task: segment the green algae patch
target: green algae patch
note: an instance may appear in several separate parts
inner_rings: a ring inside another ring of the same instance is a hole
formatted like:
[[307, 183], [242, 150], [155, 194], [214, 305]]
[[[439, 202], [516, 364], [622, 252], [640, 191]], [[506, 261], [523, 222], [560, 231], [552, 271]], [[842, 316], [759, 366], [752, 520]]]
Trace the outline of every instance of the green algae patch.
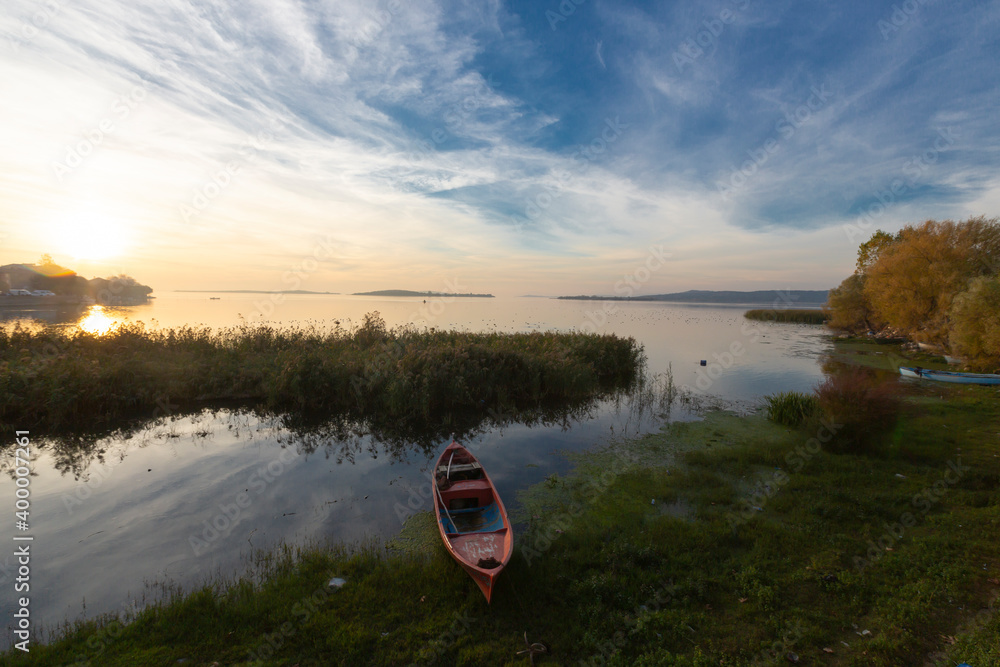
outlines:
[[405, 520], [401, 532], [386, 544], [387, 549], [402, 554], [420, 557], [430, 558], [442, 549], [442, 543], [434, 512], [421, 511], [411, 514]]

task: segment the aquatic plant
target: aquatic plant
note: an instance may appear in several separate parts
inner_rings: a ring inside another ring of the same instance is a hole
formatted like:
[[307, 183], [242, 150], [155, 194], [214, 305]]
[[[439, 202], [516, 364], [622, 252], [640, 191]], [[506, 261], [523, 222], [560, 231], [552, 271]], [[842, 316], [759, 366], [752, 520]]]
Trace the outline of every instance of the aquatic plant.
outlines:
[[797, 427], [816, 412], [818, 406], [818, 402], [815, 396], [793, 391], [789, 391], [770, 395], [765, 397], [767, 417], [773, 422], [790, 427]]
[[822, 310], [810, 309], [753, 309], [745, 312], [744, 317], [751, 320], [822, 325], [828, 321], [830, 316]]
[[599, 334], [540, 332], [505, 334], [387, 328], [377, 312], [369, 314], [356, 330], [249, 325], [217, 330], [200, 327], [148, 330], [141, 323], [120, 325], [104, 335], [56, 329], [0, 328], [0, 424], [54, 431], [96, 427], [129, 417], [148, 418], [191, 407], [235, 400], [272, 411], [299, 414], [341, 412], [428, 423], [452, 412], [475, 409], [502, 412], [588, 398], [626, 386], [638, 377], [645, 361], [642, 347], [633, 339]]

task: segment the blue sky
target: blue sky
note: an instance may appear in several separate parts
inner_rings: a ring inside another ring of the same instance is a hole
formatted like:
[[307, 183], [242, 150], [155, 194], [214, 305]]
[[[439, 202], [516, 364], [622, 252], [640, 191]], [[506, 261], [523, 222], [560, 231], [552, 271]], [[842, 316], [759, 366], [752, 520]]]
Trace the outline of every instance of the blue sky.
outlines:
[[445, 291], [447, 284], [499, 294], [614, 293], [616, 283], [667, 252], [635, 293], [691, 289], [828, 288], [851, 272], [857, 244], [873, 232], [923, 220], [1000, 214], [997, 131], [1000, 126], [1000, 2], [931, 1], [814, 3], [729, 0], [718, 2], [377, 2], [274, 0], [135, 3], [12, 0], [0, 20], [0, 84], [6, 97], [0, 113], [0, 263], [32, 259], [46, 251], [88, 276], [126, 271], [161, 290], [204, 287], [349, 291], [402, 287]]

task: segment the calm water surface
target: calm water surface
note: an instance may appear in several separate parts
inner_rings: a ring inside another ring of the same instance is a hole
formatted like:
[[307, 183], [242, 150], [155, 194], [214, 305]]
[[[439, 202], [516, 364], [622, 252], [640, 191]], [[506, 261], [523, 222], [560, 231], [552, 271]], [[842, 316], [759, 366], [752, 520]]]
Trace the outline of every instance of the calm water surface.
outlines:
[[[399, 531], [409, 505], [431, 510], [430, 498], [420, 491], [444, 441], [428, 447], [376, 441], [370, 435], [290, 428], [281, 420], [244, 411], [206, 410], [199, 413], [157, 419], [129, 433], [72, 443], [34, 434], [31, 533], [34, 537], [31, 582], [31, 609], [34, 621], [52, 627], [63, 621], [141, 606], [147, 583], [168, 581], [188, 587], [213, 575], [238, 573], [249, 551], [281, 542], [389, 538]], [[820, 327], [749, 322], [742, 317], [745, 307], [553, 300], [537, 298], [492, 298], [419, 299], [313, 295], [286, 296], [276, 304], [270, 295], [166, 294], [147, 305], [116, 310], [95, 308], [82, 312], [31, 313], [49, 322], [98, 330], [114, 321], [142, 321], [153, 327], [203, 325], [215, 328], [265, 321], [286, 325], [332, 327], [335, 321], [348, 328], [376, 309], [390, 326], [405, 324], [476, 331], [588, 330], [634, 337], [643, 344], [652, 374], [672, 368], [675, 383], [699, 393], [749, 405], [773, 391], [810, 390], [822, 377], [819, 358], [831, 345]], [[666, 416], [640, 412], [633, 403], [605, 401], [580, 414], [546, 423], [485, 427], [467, 443], [480, 457], [512, 511], [517, 511], [516, 492], [569, 467], [562, 451], [585, 449], [617, 436], [656, 431]], [[8, 591], [15, 573], [13, 556], [0, 556], [0, 584]], [[7, 460], [3, 462], [0, 496], [13, 502], [14, 487]], [[1, 610], [9, 620], [14, 600], [4, 595]], [[686, 418], [675, 407], [672, 418]]]

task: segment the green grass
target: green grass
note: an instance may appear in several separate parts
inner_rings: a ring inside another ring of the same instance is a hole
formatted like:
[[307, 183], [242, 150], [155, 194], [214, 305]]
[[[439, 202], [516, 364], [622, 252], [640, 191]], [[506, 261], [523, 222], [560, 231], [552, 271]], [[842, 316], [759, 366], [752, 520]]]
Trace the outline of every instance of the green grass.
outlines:
[[467, 410], [506, 412], [586, 399], [630, 385], [642, 371], [644, 357], [641, 346], [631, 338], [581, 333], [492, 334], [445, 331], [419, 332], [411, 328], [387, 329], [376, 312], [354, 331], [250, 326], [219, 330], [192, 328], [149, 331], [140, 324], [124, 325], [100, 336], [78, 331], [0, 328], [0, 427], [32, 428], [53, 432], [98, 428], [130, 417], [149, 418], [170, 411], [236, 400], [265, 410], [299, 415], [340, 413], [415, 428], [442, 423], [447, 415]]
[[[130, 625], [119, 626], [109, 619], [75, 626], [63, 639], [33, 649], [30, 657], [7, 654], [9, 664], [65, 664], [82, 655], [95, 665], [184, 664], [370, 665], [435, 664], [464, 665], [525, 665], [523, 636], [550, 644], [553, 653], [535, 658], [537, 665], [783, 665], [785, 652], [796, 652], [802, 665], [867, 666], [917, 664], [995, 664], [1000, 626], [995, 606], [1000, 572], [1000, 392], [992, 388], [946, 387], [933, 396], [917, 396], [874, 456], [831, 454], [818, 433], [776, 425], [760, 415], [743, 418], [724, 412], [709, 413], [703, 421], [673, 424], [663, 432], [574, 455], [576, 468], [567, 476], [551, 476], [519, 498], [517, 548], [489, 607], [469, 578], [447, 556], [426, 516], [407, 524], [402, 543], [418, 545], [404, 550], [379, 548], [286, 550], [265, 561], [257, 585], [244, 581], [202, 589], [141, 613]], [[913, 502], [946, 477], [959, 456], [964, 470], [924, 511]], [[888, 534], [908, 511], [917, 519], [898, 536]], [[327, 595], [325, 586], [331, 576], [344, 576], [349, 584]], [[251, 661], [269, 641], [276, 646], [264, 662]]]
[[765, 407], [768, 419], [778, 424], [793, 427], [797, 427], [814, 414], [818, 408], [818, 402], [815, 396], [792, 391], [769, 395], [764, 398], [766, 405]]
[[743, 316], [752, 320], [822, 325], [828, 321], [829, 317], [824, 311], [816, 309], [776, 309], [755, 309], [746, 311]]

